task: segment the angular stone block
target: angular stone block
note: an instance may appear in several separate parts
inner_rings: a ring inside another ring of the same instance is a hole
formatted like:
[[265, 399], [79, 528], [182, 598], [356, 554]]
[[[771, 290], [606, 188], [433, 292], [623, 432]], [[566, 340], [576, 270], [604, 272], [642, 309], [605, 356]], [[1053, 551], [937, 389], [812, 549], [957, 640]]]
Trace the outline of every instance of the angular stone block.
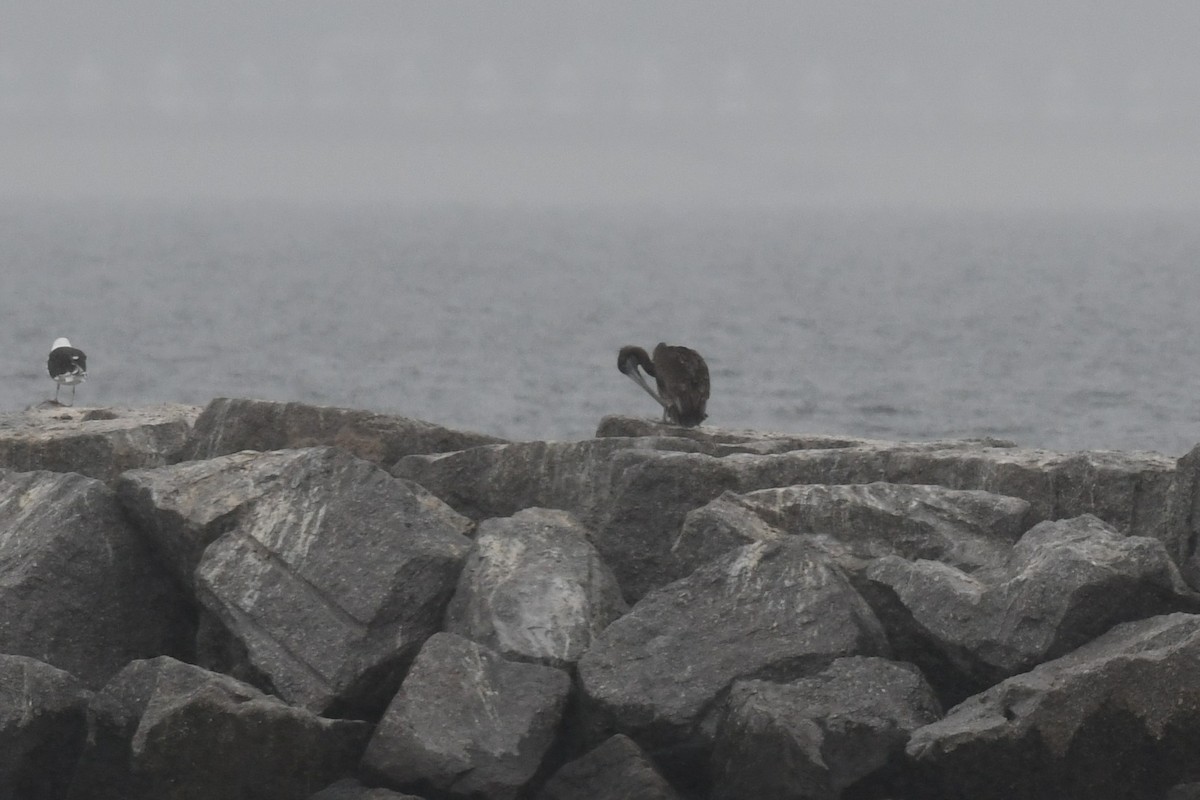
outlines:
[[511, 800], [520, 794], [537, 772], [557, 733], [571, 683], [565, 672], [548, 666], [506, 661], [493, 651], [450, 633], [440, 633], [429, 639], [373, 735], [362, 764], [372, 773], [399, 789], [499, 800]]
[[419, 486], [396, 479], [378, 467], [335, 448], [300, 450], [280, 473], [274, 489], [257, 499], [231, 530], [207, 547], [196, 573], [196, 588], [201, 604], [222, 631], [244, 651], [247, 671], [211, 655], [222, 650], [207, 637], [200, 652], [210, 666], [264, 680], [271, 690], [290, 703], [321, 713], [375, 716], [384, 707], [425, 638], [437, 631], [471, 543], [465, 534], [473, 525]]
[[460, 576], [457, 590], [447, 610], [445, 629], [492, 648], [506, 658], [563, 666], [576, 662], [605, 627], [628, 610], [615, 579], [588, 540], [588, 531], [567, 512], [548, 509], [527, 509], [507, 518], [485, 520], [478, 528], [474, 547]]

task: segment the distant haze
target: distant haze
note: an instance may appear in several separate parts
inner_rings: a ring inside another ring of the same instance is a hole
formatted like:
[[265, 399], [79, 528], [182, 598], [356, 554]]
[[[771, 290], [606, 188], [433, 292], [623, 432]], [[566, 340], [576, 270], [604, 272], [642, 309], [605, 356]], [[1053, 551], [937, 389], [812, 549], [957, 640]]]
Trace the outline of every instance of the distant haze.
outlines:
[[310, 2], [34, 2], [0, 1], [0, 131], [0, 194], [11, 197], [283, 198], [344, 203], [362, 201], [524, 203], [773, 203], [949, 205], [1039, 207], [1200, 207], [1200, 2], [1174, 2], [702, 2]]

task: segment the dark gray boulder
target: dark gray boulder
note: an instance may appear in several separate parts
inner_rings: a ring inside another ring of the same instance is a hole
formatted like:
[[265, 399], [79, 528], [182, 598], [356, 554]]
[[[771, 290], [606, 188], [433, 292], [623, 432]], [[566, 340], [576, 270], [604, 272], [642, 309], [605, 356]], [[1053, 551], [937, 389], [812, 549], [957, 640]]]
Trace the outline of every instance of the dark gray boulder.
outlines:
[[347, 778], [338, 781], [322, 790], [312, 795], [307, 800], [423, 800], [417, 796], [395, 792], [385, 788], [373, 788], [365, 786], [353, 778]]
[[871, 657], [852, 657], [837, 660], [820, 673], [783, 684], [754, 680], [735, 683], [727, 699], [712, 758], [714, 800], [739, 800], [743, 798], [836, 800], [852, 787], [861, 793], [868, 784], [877, 789], [894, 789], [903, 782], [904, 749], [912, 732], [941, 718], [941, 707], [919, 671], [910, 665]]
[[1001, 683], [951, 709], [944, 718], [914, 732], [906, 750], [926, 779], [925, 796], [985, 800], [1087, 798], [1098, 800], [1159, 800], [1171, 786], [1200, 778], [1200, 764], [1195, 757], [1200, 734], [1200, 615], [1174, 614], [1123, 624], [1071, 653]]
[[145, 543], [124, 518], [114, 494], [100, 481], [74, 473], [0, 472], [0, 618], [0, 652], [32, 657], [69, 672], [90, 688], [97, 689], [129, 661], [161, 654], [187, 655], [194, 630], [185, 600], [153, 559]]
[[874, 483], [834, 486], [815, 484], [761, 490], [742, 494], [728, 492], [686, 515], [680, 534], [671, 551], [687, 571], [735, 547], [788, 535], [805, 535], [847, 567], [860, 566], [872, 559], [894, 554], [903, 558], [939, 560], [969, 572], [1006, 561], [1013, 545], [1030, 525], [1030, 504], [1024, 500], [973, 490], [952, 490], [937, 486]]
[[213, 798], [255, 798], [261, 800], [304, 798], [354, 769], [372, 728], [365, 722], [325, 719], [288, 705], [235, 679], [164, 657], [131, 663], [97, 694], [91, 708], [95, 724], [69, 796], [71, 800], [206, 800]]
[[22, 656], [0, 655], [0, 797], [27, 800], [57, 800], [64, 797], [88, 733], [87, 708], [92, 694], [70, 674], [33, 659]]
[[248, 450], [263, 451], [306, 448], [324, 445], [339, 447], [367, 461], [387, 465], [408, 454], [445, 452], [505, 441], [497, 437], [455, 430], [415, 419], [351, 409], [249, 399], [216, 398], [210, 402], [196, 420], [193, 433], [182, 453], [183, 459], [198, 460]]
[[614, 577], [588, 539], [588, 531], [567, 512], [541, 508], [523, 510], [508, 518], [484, 520], [478, 528], [474, 546], [459, 579], [457, 590], [448, 607], [444, 629], [485, 645], [506, 658], [564, 666], [578, 660], [602, 629], [628, 610]]
[[113, 485], [121, 504], [151, 545], [159, 559], [181, 586], [193, 591], [194, 574], [208, 545], [235, 527], [243, 514], [262, 496], [278, 490], [289, 474], [288, 469], [306, 457], [302, 451], [286, 450], [264, 453], [249, 451], [153, 469], [127, 471], [119, 476]]
[[399, 789], [498, 800], [511, 800], [522, 792], [541, 767], [558, 731], [571, 682], [565, 672], [548, 666], [507, 661], [493, 651], [453, 634], [441, 633], [429, 638], [370, 740], [362, 766], [382, 782]]
[[796, 537], [787, 540], [748, 545], [702, 567], [685, 578], [647, 595], [627, 614], [609, 626], [577, 665], [584, 701], [585, 727], [593, 738], [620, 731], [634, 739], [662, 765], [673, 782], [680, 773], [696, 773], [711, 742], [714, 706], [737, 678], [786, 680], [818, 672], [837, 658], [854, 655], [888, 655], [889, 648], [879, 621], [842, 573], [809, 544]]
[[581, 757], [564, 765], [545, 783], [536, 800], [679, 800], [679, 796], [637, 744], [623, 734], [616, 734]]
[[[875, 560], [864, 573], [873, 590], [867, 593], [883, 617], [891, 621], [904, 620], [900, 637], [921, 643], [910, 655], [915, 661], [934, 652], [961, 675], [966, 691], [977, 690], [1068, 652], [1120, 622], [1181, 610], [1200, 610], [1196, 596], [1187, 587], [1160, 541], [1146, 537], [1124, 537], [1094, 517], [1085, 516], [1069, 520], [1040, 523], [1020, 538], [1004, 568], [970, 575], [940, 562], [910, 561], [891, 556]], [[931, 662], [922, 665], [935, 685], [946, 678]]]
[[[250, 677], [290, 703], [318, 713], [372, 717], [383, 708], [423, 641], [438, 629], [470, 546], [470, 523], [420, 487], [394, 478], [378, 467], [335, 448], [315, 448], [295, 452], [278, 474], [275, 488], [255, 500], [232, 529], [208, 546], [194, 575], [199, 600], [208, 615], [200, 654], [207, 666]], [[232, 664], [221, 659], [232, 652]]]
[[177, 460], [201, 409], [190, 406], [168, 404], [139, 408], [98, 408], [43, 406], [21, 412], [0, 414], [0, 467], [21, 471], [76, 472], [108, 483], [125, 470], [160, 466]]

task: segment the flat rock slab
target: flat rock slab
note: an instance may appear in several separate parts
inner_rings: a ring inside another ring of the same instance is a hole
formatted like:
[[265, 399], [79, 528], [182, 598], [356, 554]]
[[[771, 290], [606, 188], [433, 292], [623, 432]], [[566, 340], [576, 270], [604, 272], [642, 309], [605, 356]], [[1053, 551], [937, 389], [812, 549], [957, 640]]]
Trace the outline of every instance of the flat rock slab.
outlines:
[[583, 756], [563, 766], [550, 778], [537, 796], [537, 800], [680, 800], [680, 796], [659, 772], [644, 751], [634, 742], [624, 735], [616, 734]]
[[21, 471], [76, 472], [109, 483], [125, 470], [160, 466], [177, 461], [201, 409], [192, 406], [168, 404], [139, 408], [100, 408], [41, 406], [22, 412], [0, 414], [0, 467]]
[[565, 671], [541, 665], [507, 661], [489, 649], [450, 633], [440, 633], [429, 639], [375, 731], [363, 761], [364, 768], [396, 788], [424, 793], [425, 788], [442, 795], [511, 800], [521, 793], [540, 768], [560, 724], [571, 682]]
[[564, 666], [578, 660], [605, 627], [628, 610], [615, 578], [588, 540], [588, 531], [569, 513], [550, 509], [526, 509], [510, 517], [486, 520], [479, 525], [473, 549], [460, 576], [456, 592], [447, 610], [445, 629], [492, 648], [506, 658]]
[[1174, 614], [1124, 624], [1065, 656], [1008, 679], [951, 709], [943, 719], [915, 731], [906, 749], [930, 784], [924, 796], [1006, 800], [1017, 797], [1050, 800], [1087, 797], [1102, 800], [1149, 800], [1162, 797], [1171, 786], [1200, 778], [1200, 767], [1195, 758], [1200, 729], [1200, 615]]
[[716, 700], [739, 678], [767, 677], [784, 680], [817, 672], [837, 658], [854, 655], [888, 655], [889, 648], [880, 623], [843, 574], [810, 545], [795, 537], [785, 541], [748, 545], [698, 569], [689, 576], [644, 597], [628, 614], [611, 624], [579, 662], [578, 672], [593, 730], [626, 733], [658, 759], [658, 751], [684, 745], [702, 751], [708, 746], [710, 731], [704, 729]]
[[687, 515], [671, 553], [681, 561], [681, 569], [689, 570], [735, 547], [788, 535], [802, 535], [818, 543], [844, 566], [859, 565], [886, 555], [942, 561], [969, 572], [1006, 561], [1013, 545], [1030, 526], [1031, 508], [1027, 501], [986, 492], [904, 484], [873, 483], [833, 486], [813, 484], [762, 490], [741, 494], [729, 492]]
[[797, 797], [836, 800], [851, 787], [872, 783], [879, 788], [896, 779], [911, 732], [940, 718], [941, 706], [916, 667], [878, 658], [841, 658], [816, 675], [781, 684], [762, 681], [738, 681], [731, 690], [717, 735], [713, 763], [713, 800], [738, 800], [751, 797], [763, 800], [786, 800]]
[[21, 656], [0, 655], [0, 797], [28, 800], [54, 800], [65, 796], [76, 763], [83, 749], [88, 730], [87, 711], [92, 693], [70, 674], [33, 659]]
[[185, 599], [155, 561], [145, 542], [126, 520], [113, 492], [98, 480], [71, 473], [0, 471], [0, 614], [0, 653], [29, 656], [70, 672], [90, 688], [97, 689], [129, 661], [166, 653], [189, 654], [192, 629]]
[[365, 722], [325, 719], [288, 705], [236, 679], [164, 657], [131, 663], [96, 695], [91, 712], [97, 725], [84, 753], [69, 800], [209, 800], [213, 798], [257, 798], [261, 800], [292, 800], [304, 798], [354, 769], [372, 728]]
[[[1004, 568], [969, 575], [936, 561], [908, 561], [892, 556], [876, 560], [865, 572], [868, 582], [887, 588], [903, 606], [914, 627], [899, 636], [923, 642], [911, 656], [915, 658], [934, 651], [965, 674], [966, 684], [980, 689], [1068, 652], [1120, 622], [1181, 610], [1200, 611], [1197, 596], [1187, 587], [1160, 541], [1147, 537], [1124, 537], [1095, 517], [1085, 516], [1073, 519], [1040, 523], [1020, 538]], [[935, 683], [943, 670], [924, 665]], [[903, 615], [880, 613], [887, 619], [898, 619]]]
[[387, 465], [408, 454], [446, 452], [506, 441], [497, 437], [452, 429], [415, 419], [351, 409], [249, 399], [216, 398], [207, 405], [196, 421], [193, 433], [184, 450], [185, 458], [197, 460], [247, 450], [264, 451], [313, 447], [323, 445], [336, 446], [372, 463]]
[[[196, 571], [196, 590], [201, 605], [246, 655], [250, 675], [259, 674], [281, 698], [315, 712], [372, 716], [381, 711], [425, 639], [437, 630], [472, 542], [465, 535], [473, 524], [416, 484], [394, 478], [382, 469], [336, 448], [321, 447], [295, 451], [273, 480], [274, 489], [255, 500], [230, 531], [208, 546]], [[238, 665], [212, 662], [210, 666], [236, 670]], [[220, 649], [203, 647], [202, 657]]]
[[684, 427], [649, 419], [612, 415], [603, 417], [594, 436], [598, 438], [621, 437], [676, 437], [690, 440], [698, 444], [706, 454], [717, 456], [735, 453], [756, 453], [762, 455], [812, 449], [833, 449], [846, 447], [884, 445], [882, 441], [851, 437], [809, 434], [790, 434], [719, 428], [710, 426]]

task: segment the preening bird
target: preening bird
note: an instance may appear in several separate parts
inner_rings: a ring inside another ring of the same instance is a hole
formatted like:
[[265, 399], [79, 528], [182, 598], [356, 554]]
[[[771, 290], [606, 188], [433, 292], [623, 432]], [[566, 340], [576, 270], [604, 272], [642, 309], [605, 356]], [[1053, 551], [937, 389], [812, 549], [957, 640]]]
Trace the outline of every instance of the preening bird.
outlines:
[[[617, 367], [654, 398], [663, 408], [665, 421], [688, 427], [699, 425], [707, 416], [705, 409], [710, 391], [709, 371], [703, 358], [691, 348], [658, 343], [651, 358], [642, 347], [628, 346], [620, 348]], [[649, 386], [641, 370], [656, 380], [657, 392]]]
[[47, 365], [49, 374], [56, 383], [56, 391], [54, 401], [58, 404], [58, 393], [62, 385], [67, 384], [72, 386], [72, 397], [70, 406], [74, 404], [76, 385], [85, 381], [87, 376], [86, 357], [85, 353], [81, 350], [72, 346], [67, 338], [58, 338], [54, 342], [48, 358]]

